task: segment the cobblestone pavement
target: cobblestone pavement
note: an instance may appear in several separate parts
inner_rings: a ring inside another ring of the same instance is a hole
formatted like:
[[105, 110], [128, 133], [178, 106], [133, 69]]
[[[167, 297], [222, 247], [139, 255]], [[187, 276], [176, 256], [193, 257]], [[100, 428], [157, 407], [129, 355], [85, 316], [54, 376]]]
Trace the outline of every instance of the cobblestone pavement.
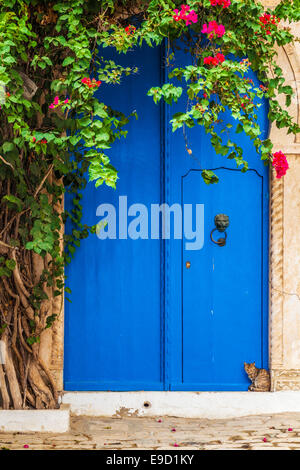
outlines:
[[300, 413], [296, 414], [287, 413], [270, 416], [264, 415], [222, 420], [193, 419], [166, 417], [157, 418], [117, 417], [108, 418], [88, 417], [71, 417], [71, 431], [65, 434], [31, 433], [26, 434], [18, 433], [0, 433], [0, 449], [25, 449], [37, 450], [50, 449], [54, 450], [63, 449], [100, 449], [104, 450], [129, 449], [175, 450], [179, 449], [192, 450], [228, 449], [255, 450], [284, 450], [300, 450]]

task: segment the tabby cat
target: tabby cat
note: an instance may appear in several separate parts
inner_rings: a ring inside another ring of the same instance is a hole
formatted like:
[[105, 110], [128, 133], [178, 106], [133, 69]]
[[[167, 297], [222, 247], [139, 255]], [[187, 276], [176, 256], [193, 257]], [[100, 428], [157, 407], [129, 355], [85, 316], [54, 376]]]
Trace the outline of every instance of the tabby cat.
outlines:
[[262, 369], [258, 368], [255, 366], [255, 362], [249, 364], [244, 362], [244, 367], [247, 374], [252, 383], [248, 388], [249, 391], [264, 392], [266, 392], [270, 391], [270, 373], [266, 369]]

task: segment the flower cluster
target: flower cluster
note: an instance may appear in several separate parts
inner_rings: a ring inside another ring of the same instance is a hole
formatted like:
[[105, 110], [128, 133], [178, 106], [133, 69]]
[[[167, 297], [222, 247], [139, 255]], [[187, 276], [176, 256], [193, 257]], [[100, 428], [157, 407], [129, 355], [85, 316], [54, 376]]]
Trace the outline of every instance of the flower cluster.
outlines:
[[231, 1], [229, 0], [210, 0], [211, 5], [214, 6], [222, 6], [223, 8], [227, 8], [231, 5]]
[[61, 105], [63, 104], [67, 104], [69, 101], [69, 99], [65, 99], [64, 101], [60, 101], [58, 96], [57, 95], [54, 99], [54, 101], [50, 104], [49, 108], [52, 109], [56, 108], [56, 107]]
[[219, 65], [219, 64], [224, 62], [225, 60], [225, 56], [221, 53], [217, 53], [215, 57], [209, 56], [204, 58], [204, 65], [212, 65], [214, 66]]
[[37, 142], [36, 137], [33, 137], [32, 141], [33, 143], [42, 144], [47, 144], [47, 140], [46, 139], [42, 139], [38, 141]]
[[271, 30], [269, 29], [274, 25], [278, 26], [277, 25], [280, 21], [281, 20], [274, 15], [271, 15], [267, 13], [264, 13], [264, 15], [258, 18], [262, 26], [262, 29], [265, 30], [267, 35], [269, 35], [271, 34]]
[[134, 34], [136, 30], [135, 26], [131, 25], [128, 25], [125, 29], [126, 34], [130, 36], [130, 35], [134, 35]]
[[289, 167], [286, 156], [281, 152], [283, 151], [279, 151], [273, 154], [273, 159], [272, 164], [276, 171], [276, 178], [280, 179], [281, 177], [285, 175]]
[[261, 84], [260, 83], [259, 88], [264, 92], [268, 91], [268, 88]]
[[246, 102], [242, 102], [241, 105], [242, 109], [245, 110], [247, 104], [251, 104], [252, 102], [250, 98], [246, 95], [243, 96], [245, 97], [243, 97], [245, 101]]
[[92, 81], [89, 77], [85, 77], [80, 81], [85, 84], [90, 88], [100, 87], [98, 86], [100, 86], [102, 82], [99, 80], [100, 81], [96, 81], [93, 77]]
[[248, 58], [244, 58], [246, 59], [242, 59], [241, 63], [247, 66], [251, 66], [251, 63]]
[[208, 35], [209, 39], [211, 39], [215, 37], [216, 36], [220, 38], [225, 34], [225, 27], [221, 24], [219, 24], [215, 21], [211, 21], [207, 24], [204, 24], [201, 32]]
[[198, 21], [198, 17], [197, 13], [193, 10], [190, 10], [190, 6], [186, 5], [181, 5], [181, 12], [177, 9], [173, 10], [174, 15], [173, 16], [174, 20], [177, 21], [184, 20], [186, 23], [186, 25], [189, 25]]

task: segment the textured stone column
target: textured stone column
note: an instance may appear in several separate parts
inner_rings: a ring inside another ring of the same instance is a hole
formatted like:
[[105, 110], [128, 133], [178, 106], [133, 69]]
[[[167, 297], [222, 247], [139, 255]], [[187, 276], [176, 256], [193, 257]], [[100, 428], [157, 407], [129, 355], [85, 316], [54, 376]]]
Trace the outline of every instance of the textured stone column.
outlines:
[[[287, 135], [285, 131], [272, 126], [270, 137], [276, 150], [282, 150], [287, 156], [290, 168], [283, 180], [278, 180], [272, 175], [271, 182], [270, 205], [270, 307], [269, 336], [270, 366], [273, 391], [282, 390], [300, 390], [300, 233], [298, 229], [300, 222], [300, 136]], [[278, 50], [277, 63], [282, 68], [287, 84], [293, 87], [294, 93], [289, 112], [299, 124], [300, 62], [300, 43], [284, 46]], [[295, 36], [300, 36], [299, 24], [288, 25]], [[279, 3], [279, 0], [266, 0], [262, 2], [266, 7], [272, 7]], [[284, 97], [279, 97], [279, 101], [284, 105]]]

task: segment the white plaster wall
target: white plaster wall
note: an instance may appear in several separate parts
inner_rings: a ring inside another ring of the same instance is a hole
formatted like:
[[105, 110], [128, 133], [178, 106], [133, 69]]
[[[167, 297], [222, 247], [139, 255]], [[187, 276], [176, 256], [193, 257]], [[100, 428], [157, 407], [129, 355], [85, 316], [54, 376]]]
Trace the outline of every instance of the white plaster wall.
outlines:
[[[215, 419], [221, 419], [261, 414], [271, 414], [287, 412], [300, 412], [300, 391], [282, 391], [280, 392], [261, 393], [253, 392], [66, 392], [62, 398], [62, 403], [70, 405], [71, 413], [76, 415], [101, 416], [168, 416]], [[146, 409], [144, 403], [150, 403]]]
[[70, 411], [68, 406], [62, 406], [61, 409], [53, 410], [0, 410], [0, 432], [20, 432], [24, 433], [29, 432], [43, 432], [64, 433], [69, 430], [70, 420]]

